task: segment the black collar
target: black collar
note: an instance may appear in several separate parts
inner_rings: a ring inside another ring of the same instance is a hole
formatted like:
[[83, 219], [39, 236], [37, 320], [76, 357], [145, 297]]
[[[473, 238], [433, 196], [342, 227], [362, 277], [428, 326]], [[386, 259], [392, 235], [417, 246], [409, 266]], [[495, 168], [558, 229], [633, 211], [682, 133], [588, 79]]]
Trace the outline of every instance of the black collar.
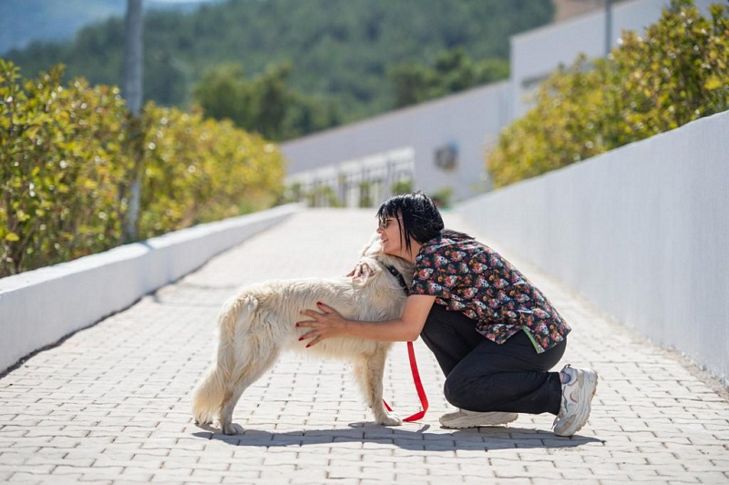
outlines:
[[409, 289], [402, 274], [392, 265], [383, 264], [387, 269], [398, 281], [401, 287], [407, 296], [410, 294]]

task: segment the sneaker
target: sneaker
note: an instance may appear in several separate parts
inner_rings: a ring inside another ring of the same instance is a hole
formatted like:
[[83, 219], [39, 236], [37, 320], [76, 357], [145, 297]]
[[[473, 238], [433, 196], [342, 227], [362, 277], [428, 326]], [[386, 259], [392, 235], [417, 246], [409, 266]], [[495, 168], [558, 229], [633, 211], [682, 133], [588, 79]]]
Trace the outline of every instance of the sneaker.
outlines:
[[591, 409], [591, 401], [595, 393], [598, 379], [597, 373], [593, 370], [572, 368], [568, 363], [562, 370], [561, 374], [567, 377], [567, 381], [562, 384], [562, 400], [559, 413], [554, 422], [554, 434], [566, 437], [572, 436], [584, 426], [588, 419]]
[[457, 412], [449, 413], [442, 415], [439, 420], [442, 427], [447, 428], [462, 429], [483, 426], [496, 426], [503, 425], [515, 421], [518, 417], [518, 413], [506, 412], [476, 412], [460, 409]]

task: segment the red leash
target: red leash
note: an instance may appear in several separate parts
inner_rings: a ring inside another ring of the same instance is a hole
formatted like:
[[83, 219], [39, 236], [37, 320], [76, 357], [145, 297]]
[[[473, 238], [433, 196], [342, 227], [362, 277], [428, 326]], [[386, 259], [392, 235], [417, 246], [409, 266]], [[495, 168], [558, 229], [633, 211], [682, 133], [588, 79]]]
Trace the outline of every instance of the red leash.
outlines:
[[[413, 343], [411, 340], [407, 342], [409, 360], [414, 383], [421, 405], [421, 410], [403, 420], [403, 421], [408, 422], [418, 421], [424, 417], [429, 406], [428, 400], [424, 390], [417, 366]], [[392, 409], [384, 399], [383, 400], [384, 405], [388, 411], [392, 411]]]
[[[421, 410], [403, 420], [406, 422], [410, 422], [422, 419], [425, 415], [429, 405], [420, 377], [417, 366], [413, 344], [412, 340], [407, 342], [409, 360], [414, 383], [417, 393], [421, 403]], [[388, 270], [398, 281], [406, 296], [410, 294], [408, 286], [404, 278], [394, 266], [384, 264]], [[389, 411], [393, 410], [383, 398], [384, 407]]]

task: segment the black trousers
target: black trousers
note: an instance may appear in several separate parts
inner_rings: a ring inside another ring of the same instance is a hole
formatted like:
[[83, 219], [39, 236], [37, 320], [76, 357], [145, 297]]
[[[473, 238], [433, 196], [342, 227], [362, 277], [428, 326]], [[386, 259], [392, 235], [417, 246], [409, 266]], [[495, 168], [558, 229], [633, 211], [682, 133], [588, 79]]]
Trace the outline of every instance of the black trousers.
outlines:
[[434, 354], [446, 377], [444, 392], [449, 403], [463, 409], [482, 412], [491, 411], [514, 412], [536, 414], [547, 412], [558, 415], [561, 398], [561, 384], [558, 372], [546, 372], [560, 361], [566, 347], [566, 340], [539, 355], [528, 336], [521, 330], [502, 344], [497, 344], [487, 339], [475, 330], [475, 322], [459, 312], [452, 312], [434, 303], [420, 336]]

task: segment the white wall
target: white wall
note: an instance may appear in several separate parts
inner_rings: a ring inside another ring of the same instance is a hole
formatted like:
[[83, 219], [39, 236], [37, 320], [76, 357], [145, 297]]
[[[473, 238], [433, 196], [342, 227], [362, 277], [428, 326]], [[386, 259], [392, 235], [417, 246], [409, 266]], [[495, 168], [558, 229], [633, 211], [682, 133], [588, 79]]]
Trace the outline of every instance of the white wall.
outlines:
[[[605, 53], [605, 9], [588, 14], [512, 36], [511, 41], [510, 109], [509, 120], [525, 115], [530, 105], [524, 98], [534, 92], [537, 86], [530, 81], [545, 78], [561, 64], [566, 66], [572, 64], [580, 53], [584, 53], [590, 58], [604, 57]], [[646, 26], [656, 22], [660, 18], [662, 10], [670, 4], [670, 0], [636, 0], [613, 4], [612, 13], [611, 44], [615, 48], [623, 30], [642, 32]], [[694, 0], [705, 16], [708, 12], [708, 6], [717, 0]]]
[[[502, 82], [489, 85], [389, 113], [360, 122], [322, 132], [285, 143], [281, 147], [284, 154], [289, 161], [288, 175], [294, 175], [328, 166], [338, 166], [344, 162], [394, 150], [411, 148], [414, 152], [415, 162], [415, 187], [427, 191], [436, 191], [445, 187], [453, 187], [455, 199], [463, 199], [484, 191], [485, 185], [485, 146], [495, 142], [498, 133], [506, 119], [508, 82]], [[457, 169], [453, 171], [443, 171], [434, 164], [434, 149], [449, 143], [455, 143], [460, 151]]]
[[573, 288], [613, 316], [661, 345], [677, 348], [729, 383], [729, 115], [727, 111], [567, 167], [476, 198], [460, 206], [458, 210], [484, 234]]
[[31, 271], [0, 279], [0, 373], [31, 352], [53, 343], [68, 334], [92, 324], [110, 314], [126, 308], [140, 297], [185, 275], [203, 264], [214, 255], [275, 224], [302, 208], [297, 205], [288, 205], [269, 210], [177, 231], [138, 243], [130, 244], [68, 262]]

